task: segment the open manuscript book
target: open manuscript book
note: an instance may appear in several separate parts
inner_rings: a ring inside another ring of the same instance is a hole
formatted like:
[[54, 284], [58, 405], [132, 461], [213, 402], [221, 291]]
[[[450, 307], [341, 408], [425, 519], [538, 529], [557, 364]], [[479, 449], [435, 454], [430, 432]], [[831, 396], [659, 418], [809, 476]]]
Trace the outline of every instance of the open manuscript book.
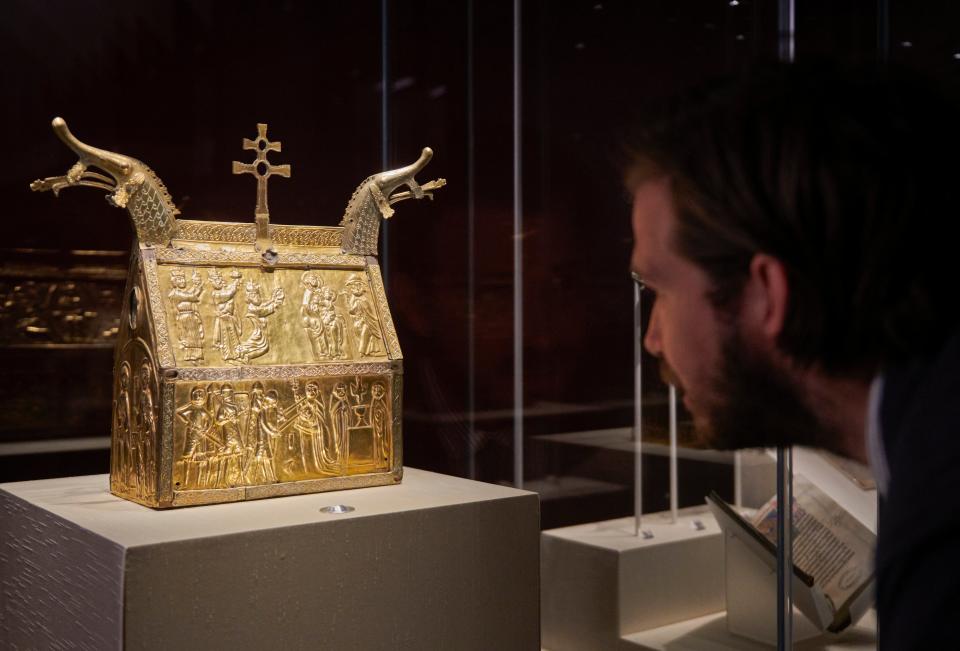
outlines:
[[[803, 476], [796, 475], [794, 483], [793, 518], [794, 602], [798, 609], [821, 630], [837, 633], [858, 620], [872, 604], [874, 533]], [[774, 570], [776, 566], [778, 509], [776, 496], [772, 498], [749, 520], [713, 492], [707, 500], [720, 525], [727, 533], [740, 539]]]

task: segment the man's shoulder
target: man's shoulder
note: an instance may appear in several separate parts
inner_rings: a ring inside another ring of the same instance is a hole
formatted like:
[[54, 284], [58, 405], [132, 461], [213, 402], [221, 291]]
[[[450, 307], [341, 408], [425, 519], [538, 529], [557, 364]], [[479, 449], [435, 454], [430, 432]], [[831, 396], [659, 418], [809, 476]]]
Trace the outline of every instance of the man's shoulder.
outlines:
[[960, 336], [954, 336], [934, 357], [918, 360], [885, 373], [880, 412], [880, 424], [885, 454], [890, 473], [890, 482], [881, 513], [881, 537], [878, 553], [878, 566], [889, 558], [930, 543], [930, 538], [944, 535], [945, 530], [960, 530], [960, 510], [953, 507], [960, 494]]
[[880, 418], [884, 449], [889, 469], [890, 483], [881, 514], [883, 534], [877, 562], [882, 565], [887, 554], [895, 555], [946, 529], [960, 529], [960, 512], [951, 507], [960, 491], [960, 335], [951, 339], [935, 357], [916, 361], [885, 373]]
[[894, 466], [908, 467], [916, 464], [937, 463], [937, 458], [928, 458], [927, 454], [939, 450], [944, 453], [955, 449], [960, 453], [960, 437], [953, 433], [960, 431], [960, 332], [948, 340], [936, 356], [912, 360], [908, 363], [885, 370], [883, 393], [880, 412], [881, 429], [887, 456], [891, 464], [891, 475], [896, 473]]
[[960, 487], [960, 337], [953, 337], [935, 357], [917, 360], [885, 373], [880, 419], [890, 477], [888, 492], [881, 504], [877, 556], [877, 601], [885, 645], [889, 648], [942, 648], [928, 644], [939, 640], [960, 605], [960, 572], [956, 557], [960, 544], [960, 512], [954, 506]]

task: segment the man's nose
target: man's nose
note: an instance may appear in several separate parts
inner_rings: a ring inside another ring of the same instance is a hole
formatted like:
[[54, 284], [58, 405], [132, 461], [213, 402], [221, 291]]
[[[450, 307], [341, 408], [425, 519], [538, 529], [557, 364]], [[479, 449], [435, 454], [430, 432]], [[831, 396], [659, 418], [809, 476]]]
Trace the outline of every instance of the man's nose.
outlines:
[[660, 357], [662, 353], [662, 346], [659, 319], [659, 311], [656, 303], [654, 303], [643, 341], [644, 346], [649, 353], [655, 357]]

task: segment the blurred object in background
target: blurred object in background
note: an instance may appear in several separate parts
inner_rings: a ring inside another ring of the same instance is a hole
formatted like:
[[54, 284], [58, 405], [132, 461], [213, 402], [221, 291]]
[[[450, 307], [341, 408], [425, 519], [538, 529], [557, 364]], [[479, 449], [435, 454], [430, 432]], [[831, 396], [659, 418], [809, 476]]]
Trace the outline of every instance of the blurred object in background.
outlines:
[[109, 455], [109, 428], [113, 348], [119, 324], [120, 302], [125, 282], [128, 253], [119, 251], [0, 249], [0, 352], [5, 370], [0, 376], [0, 481], [102, 472]]

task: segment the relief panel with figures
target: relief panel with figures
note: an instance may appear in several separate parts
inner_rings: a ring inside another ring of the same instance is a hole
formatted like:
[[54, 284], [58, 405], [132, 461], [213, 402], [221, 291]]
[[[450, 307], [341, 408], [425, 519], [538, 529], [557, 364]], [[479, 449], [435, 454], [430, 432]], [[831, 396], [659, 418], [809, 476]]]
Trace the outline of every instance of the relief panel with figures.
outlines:
[[175, 391], [176, 413], [174, 424], [174, 490], [215, 489], [344, 476], [390, 470], [393, 462], [391, 408], [391, 376], [374, 376], [345, 377], [329, 376], [288, 380], [248, 380], [233, 382], [177, 382]]
[[120, 323], [120, 343], [115, 356], [113, 414], [111, 430], [110, 481], [114, 493], [142, 501], [150, 502], [156, 499], [160, 456], [159, 387], [156, 362], [152, 354], [152, 336], [145, 317], [144, 290], [138, 275], [131, 273], [131, 277], [136, 279], [132, 287], [127, 287], [128, 298], [124, 306]]
[[256, 365], [354, 360], [374, 361], [387, 359], [387, 349], [370, 279], [363, 270], [327, 269], [323, 270], [279, 269], [269, 272], [247, 267], [183, 267], [175, 265], [159, 265], [157, 271], [175, 357], [178, 364], [203, 366]]

